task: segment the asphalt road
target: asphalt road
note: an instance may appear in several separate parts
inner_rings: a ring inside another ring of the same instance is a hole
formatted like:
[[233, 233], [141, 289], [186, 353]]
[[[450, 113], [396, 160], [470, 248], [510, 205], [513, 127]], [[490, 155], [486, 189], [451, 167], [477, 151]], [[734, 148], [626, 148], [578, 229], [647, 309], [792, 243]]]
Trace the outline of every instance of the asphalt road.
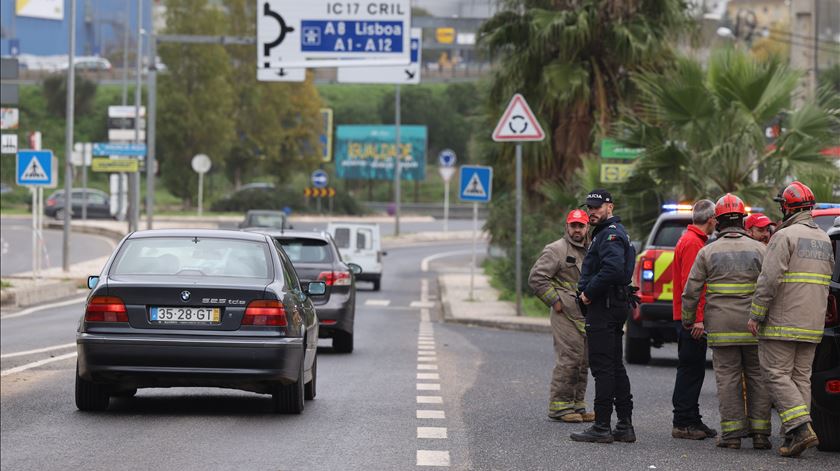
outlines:
[[[568, 434], [582, 427], [546, 419], [548, 386], [553, 358], [551, 339], [547, 334], [512, 332], [440, 323], [437, 308], [423, 309], [438, 297], [433, 274], [420, 271], [421, 259], [436, 253], [469, 250], [470, 244], [449, 244], [391, 249], [381, 293], [361, 289], [357, 302], [356, 349], [350, 356], [332, 353], [327, 340], [319, 351], [318, 396], [300, 416], [272, 415], [267, 396], [235, 391], [178, 388], [141, 390], [135, 398], [114, 400], [107, 413], [81, 413], [73, 405], [74, 358], [67, 358], [9, 374], [9, 369], [74, 353], [74, 332], [82, 306], [81, 301], [16, 317], [5, 310], [0, 321], [2, 382], [0, 408], [0, 467], [11, 470], [92, 469], [261, 469], [370, 470], [413, 469], [419, 463], [449, 463], [451, 469], [467, 470], [550, 469], [748, 469], [831, 469], [839, 455], [810, 451], [800, 460], [783, 460], [773, 451], [717, 449], [712, 441], [676, 441], [669, 436], [675, 351], [671, 346], [654, 352], [652, 365], [628, 367], [636, 404], [635, 422], [639, 441], [634, 444], [595, 445], [570, 442]], [[711, 369], [700, 400], [707, 423], [716, 424], [719, 419]], [[468, 254], [432, 261], [430, 271], [467, 269]], [[68, 344], [51, 351], [11, 356], [24, 351]]]
[[[7, 276], [32, 271], [32, 237], [31, 218], [2, 218], [0, 222], [0, 275]], [[103, 237], [89, 234], [71, 233], [70, 241], [71, 245], [70, 264], [77, 263], [109, 255], [115, 246], [113, 240]], [[63, 232], [58, 230], [44, 230], [45, 255], [43, 268], [60, 267], [62, 263]]]

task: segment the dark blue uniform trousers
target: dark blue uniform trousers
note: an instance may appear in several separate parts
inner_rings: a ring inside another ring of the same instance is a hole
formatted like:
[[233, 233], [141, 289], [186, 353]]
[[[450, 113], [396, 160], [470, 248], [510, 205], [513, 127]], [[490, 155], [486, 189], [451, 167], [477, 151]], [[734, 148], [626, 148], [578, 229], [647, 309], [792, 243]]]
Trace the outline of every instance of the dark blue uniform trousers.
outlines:
[[631, 420], [633, 404], [630, 383], [622, 359], [622, 347], [623, 327], [629, 313], [626, 301], [621, 303], [615, 302], [608, 308], [606, 299], [600, 299], [587, 306], [586, 321], [586, 330], [588, 341], [590, 370], [595, 380], [595, 392], [594, 409], [596, 423], [609, 426], [614, 407], [618, 419]]

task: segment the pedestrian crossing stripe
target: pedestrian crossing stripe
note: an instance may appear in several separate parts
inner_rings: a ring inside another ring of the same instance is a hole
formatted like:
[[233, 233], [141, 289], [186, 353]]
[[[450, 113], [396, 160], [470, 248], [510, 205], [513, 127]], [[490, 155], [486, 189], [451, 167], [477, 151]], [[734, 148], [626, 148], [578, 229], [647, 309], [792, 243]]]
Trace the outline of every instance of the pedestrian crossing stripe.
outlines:
[[487, 194], [481, 181], [477, 173], [473, 173], [471, 178], [464, 191], [464, 194], [470, 196], [482, 198], [486, 198]]
[[28, 181], [48, 181], [49, 178], [42, 166], [37, 158], [33, 158], [29, 164], [26, 168], [23, 173], [22, 178]]

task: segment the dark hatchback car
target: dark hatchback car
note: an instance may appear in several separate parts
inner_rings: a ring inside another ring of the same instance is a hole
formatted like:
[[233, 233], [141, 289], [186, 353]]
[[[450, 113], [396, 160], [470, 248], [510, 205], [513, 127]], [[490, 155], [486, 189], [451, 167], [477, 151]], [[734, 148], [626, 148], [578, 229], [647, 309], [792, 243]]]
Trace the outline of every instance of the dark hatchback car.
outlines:
[[191, 386], [231, 388], [271, 394], [275, 412], [302, 413], [305, 399], [313, 399], [316, 393], [318, 321], [310, 296], [325, 293], [324, 282], [300, 283], [291, 262], [277, 243], [267, 235], [237, 231], [191, 230], [156, 230], [136, 232], [124, 238], [106, 263], [100, 275], [88, 279], [91, 289], [77, 335], [78, 360], [75, 392], [76, 406], [82, 410], [106, 410], [111, 396], [133, 396], [138, 388]]
[[[112, 219], [109, 195], [103, 191], [92, 189], [87, 190], [75, 188], [71, 190], [71, 217], [76, 218], [81, 217], [85, 198], [87, 199], [87, 218], [99, 218]], [[44, 202], [44, 213], [46, 216], [61, 220], [64, 216], [67, 205], [66, 206], [63, 190], [59, 190], [52, 193]]]
[[815, 431], [820, 439], [819, 449], [823, 451], [840, 451], [840, 215], [838, 215], [833, 224], [827, 231], [831, 241], [835, 259], [835, 265], [829, 286], [829, 296], [823, 337], [816, 349], [811, 378], [812, 404], [811, 414]]
[[319, 334], [321, 338], [332, 338], [334, 351], [341, 353], [352, 353], [354, 346], [354, 328], [356, 289], [355, 276], [363, 271], [359, 265], [342, 261], [340, 254], [331, 235], [324, 232], [286, 231], [265, 232], [278, 241], [292, 262], [302, 282], [321, 281], [326, 282], [326, 294], [319, 296], [313, 296], [312, 301], [316, 308], [320, 325]]

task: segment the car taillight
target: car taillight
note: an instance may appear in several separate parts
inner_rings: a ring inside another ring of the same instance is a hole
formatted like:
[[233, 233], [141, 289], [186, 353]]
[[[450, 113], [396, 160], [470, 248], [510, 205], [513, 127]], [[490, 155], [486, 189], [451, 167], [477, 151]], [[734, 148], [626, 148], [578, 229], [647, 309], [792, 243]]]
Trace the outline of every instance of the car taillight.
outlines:
[[49, 198], [46, 202], [46, 205], [51, 207], [56, 205], [56, 200], [50, 199]]
[[327, 286], [349, 286], [351, 283], [351, 272], [323, 272], [319, 274], [318, 279], [320, 281], [324, 281]]
[[322, 320], [321, 319], [320, 324], [327, 325], [335, 325], [337, 322], [337, 320]]
[[85, 316], [85, 322], [128, 322], [127, 310], [124, 303], [119, 297], [105, 296], [93, 296], [86, 307]]
[[832, 394], [840, 394], [840, 379], [827, 380], [825, 384], [825, 389], [827, 393]]
[[285, 308], [281, 301], [275, 300], [256, 300], [250, 302], [247, 307], [242, 321], [242, 325], [277, 326], [286, 326], [287, 322]]
[[642, 258], [642, 262], [641, 281], [640, 291], [644, 293], [652, 293], [654, 290], [654, 261], [650, 259]]
[[836, 297], [831, 293], [828, 298], [828, 302], [825, 320], [825, 327], [833, 327], [840, 324], [840, 313], [838, 313], [838, 301]]

